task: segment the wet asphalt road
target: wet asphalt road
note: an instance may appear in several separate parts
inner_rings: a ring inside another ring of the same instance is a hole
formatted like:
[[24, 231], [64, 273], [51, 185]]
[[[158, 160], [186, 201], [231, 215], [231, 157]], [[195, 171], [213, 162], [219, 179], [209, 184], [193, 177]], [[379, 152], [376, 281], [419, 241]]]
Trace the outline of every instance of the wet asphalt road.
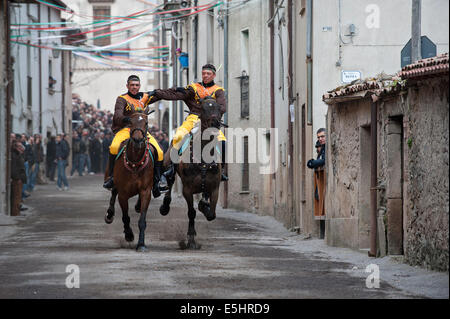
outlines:
[[[130, 210], [131, 224], [136, 240], [130, 244], [124, 240], [120, 206], [116, 202], [116, 218], [111, 225], [104, 224], [104, 218], [110, 193], [101, 188], [102, 176], [86, 176], [69, 179], [70, 188], [68, 192], [57, 191], [55, 184], [41, 185], [25, 203], [32, 208], [31, 213], [16, 225], [17, 231], [0, 243], [0, 298], [284, 298], [400, 298], [411, 297], [383, 282], [382, 289], [367, 289], [364, 278], [353, 276], [344, 271], [352, 265], [304, 254], [288, 249], [290, 233], [276, 223], [252, 214], [219, 209], [216, 220], [208, 223], [201, 213], [197, 212], [196, 224], [198, 241], [203, 247], [199, 250], [181, 250], [178, 243], [186, 237], [188, 220], [184, 200], [180, 198], [174, 198], [169, 216], [159, 215], [160, 198], [152, 200], [147, 218], [146, 243], [149, 250], [145, 253], [136, 253], [135, 248], [138, 231], [137, 222], [139, 215]], [[80, 288], [66, 288], [66, 266], [76, 264], [80, 272]], [[135, 198], [130, 200], [130, 208], [134, 208]]]

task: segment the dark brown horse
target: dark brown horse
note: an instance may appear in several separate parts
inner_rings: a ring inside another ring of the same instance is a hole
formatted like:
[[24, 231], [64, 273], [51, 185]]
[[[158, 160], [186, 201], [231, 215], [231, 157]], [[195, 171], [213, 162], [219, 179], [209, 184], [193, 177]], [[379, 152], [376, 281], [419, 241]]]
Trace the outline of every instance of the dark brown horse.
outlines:
[[[207, 146], [210, 151], [204, 152], [210, 155], [215, 152], [217, 143], [217, 137], [220, 125], [223, 125], [220, 121], [221, 116], [220, 107], [213, 98], [207, 97], [201, 101], [202, 105], [202, 113], [200, 117], [201, 123], [201, 128], [192, 136], [190, 144], [190, 152], [184, 152], [178, 164], [174, 164], [176, 172], [181, 179], [183, 185], [182, 192], [188, 206], [188, 216], [189, 220], [187, 236], [187, 244], [183, 241], [179, 243], [181, 248], [199, 249], [202, 246], [195, 242], [196, 231], [195, 230], [195, 223], [196, 211], [194, 207], [194, 194], [202, 194], [202, 197], [198, 205], [198, 209], [203, 213], [208, 221], [214, 220], [216, 216], [216, 207], [219, 195], [219, 188], [221, 180], [221, 173], [222, 165], [220, 162], [220, 156], [215, 157], [210, 156], [206, 159], [203, 152]], [[160, 207], [160, 214], [166, 215], [170, 212], [171, 193], [172, 187], [175, 179], [172, 180], [168, 179], [169, 189], [164, 198], [163, 203]], [[169, 160], [175, 158], [176, 154], [169, 155], [176, 150], [171, 146], [164, 155], [165, 166], [169, 165]], [[195, 141], [198, 137], [202, 140], [196, 145], [201, 145], [201, 152], [195, 152]], [[200, 138], [206, 130], [212, 134], [204, 140]], [[186, 154], [191, 157], [186, 161]]]
[[[117, 195], [122, 211], [122, 219], [124, 226], [125, 240], [131, 243], [134, 239], [134, 235], [130, 225], [130, 218], [128, 214], [128, 199], [139, 194], [139, 199], [135, 209], [141, 214], [138, 222], [139, 230], [139, 238], [136, 249], [138, 251], [145, 252], [147, 249], [144, 242], [145, 236], [147, 210], [151, 199], [151, 193], [153, 185], [154, 163], [156, 151], [152, 145], [148, 142], [147, 135], [148, 124], [147, 113], [134, 113], [131, 117], [130, 138], [122, 143], [121, 150], [114, 166], [114, 187], [112, 191], [109, 208], [105, 217], [105, 223], [111, 224], [114, 218], [114, 206]], [[108, 169], [105, 173], [105, 179], [109, 176]]]

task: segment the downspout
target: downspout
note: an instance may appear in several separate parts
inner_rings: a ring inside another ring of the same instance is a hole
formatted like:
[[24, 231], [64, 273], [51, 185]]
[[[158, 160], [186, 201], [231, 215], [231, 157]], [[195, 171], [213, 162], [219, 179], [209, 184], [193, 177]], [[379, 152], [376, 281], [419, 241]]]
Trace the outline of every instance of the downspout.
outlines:
[[10, 26], [9, 1], [3, 1], [4, 17], [5, 37], [6, 61], [6, 76], [7, 80], [6, 91], [6, 120], [6, 137], [5, 135], [6, 143], [6, 172], [5, 176], [6, 194], [6, 201], [7, 205], [6, 209], [9, 213], [11, 205], [10, 201], [11, 187], [11, 173], [10, 169], [11, 165], [11, 151], [10, 136], [12, 128], [11, 117], [11, 87], [12, 77], [14, 76], [12, 72], [11, 61], [10, 30]]
[[312, 126], [312, 8], [313, 10], [312, 4], [312, 0], [307, 0], [307, 5], [306, 9], [307, 17], [307, 33], [306, 52], [307, 74], [307, 124]]
[[[171, 43], [172, 65], [172, 71], [173, 79], [172, 86], [176, 88], [178, 81], [177, 66], [176, 51], [177, 41], [174, 34], [176, 31], [178, 26], [178, 22], [176, 21], [172, 23], [171, 38]], [[178, 126], [177, 115], [177, 108], [178, 102], [173, 100], [172, 104], [173, 112], [173, 123], [175, 123], [175, 126]], [[172, 129], [175, 128], [174, 126]]]
[[[275, 70], [274, 63], [274, 19], [269, 23], [270, 31], [270, 114], [271, 128], [274, 129], [275, 127], [275, 96], [274, 79], [275, 75], [274, 74]], [[274, 15], [274, 0], [269, 0], [269, 15], [272, 19]], [[271, 144], [270, 148], [272, 150], [275, 149], [274, 144], [275, 142], [271, 136]], [[275, 173], [272, 173], [272, 179], [275, 179], [276, 176]], [[275, 163], [275, 158], [271, 158], [272, 163]], [[272, 156], [277, 156], [271, 150]]]
[[61, 62], [62, 78], [61, 82], [62, 100], [62, 130], [65, 134], [69, 132], [66, 132], [66, 107], [65, 102], [66, 98], [65, 81], [66, 77], [65, 72], [65, 62], [66, 64], [65, 57], [65, 53], [63, 50], [61, 53], [60, 51], [61, 57]]
[[[176, 59], [178, 70], [179, 75], [178, 84], [179, 87], [183, 87], [183, 69], [179, 63], [178, 59]], [[179, 125], [180, 127], [183, 122], [184, 112], [184, 102], [180, 101], [178, 102], [179, 106]], [[178, 41], [177, 47], [182, 48], [183, 43], [182, 42], [182, 24], [180, 20], [179, 25], [179, 30], [177, 31]]]
[[[42, 82], [42, 50], [43, 49], [39, 48], [39, 97], [39, 131], [42, 132]], [[41, 4], [38, 4], [38, 21], [40, 24], [41, 20]], [[38, 34], [39, 38], [41, 37], [41, 33], [39, 30]], [[41, 40], [38, 40], [38, 44], [41, 45]]]
[[[157, 107], [155, 107], [156, 113], [157, 122], [157, 126], [162, 130], [161, 121], [161, 111], [159, 107], [159, 102]], [[162, 88], [162, 71], [158, 71], [160, 72], [157, 72], [157, 85], [155, 89], [158, 88]], [[162, 35], [162, 31], [161, 31], [164, 27], [164, 26], [158, 30], [158, 40], [157, 45], [160, 46], [162, 45], [162, 41], [161, 39]], [[155, 18], [155, 23], [159, 24], [160, 22], [158, 17]]]
[[[224, 80], [225, 98], [228, 104], [228, 74], [229, 70], [228, 61], [228, 38], [229, 34], [228, 23], [228, 0], [225, 0], [225, 8], [224, 31]], [[223, 208], [228, 208], [228, 181], [224, 182], [223, 204]], [[224, 123], [228, 126], [228, 110], [224, 115]], [[228, 167], [226, 164], [225, 169], [225, 173], [228, 177]]]
[[292, 0], [288, 0], [288, 9], [287, 7], [288, 15], [288, 40], [289, 44], [288, 53], [288, 98], [289, 104], [288, 119], [289, 151], [288, 149], [289, 155], [289, 184], [288, 186], [290, 197], [288, 206], [290, 210], [291, 216], [293, 216], [293, 209], [294, 205], [293, 200], [293, 177], [294, 173], [293, 168], [293, 130], [291, 109], [290, 109], [295, 100], [293, 96], [293, 38], [292, 34], [293, 26], [292, 8], [293, 4]]
[[369, 257], [376, 257], [377, 253], [377, 102], [372, 102], [371, 107], [371, 177], [370, 200], [371, 207], [370, 230], [370, 250], [368, 253]]

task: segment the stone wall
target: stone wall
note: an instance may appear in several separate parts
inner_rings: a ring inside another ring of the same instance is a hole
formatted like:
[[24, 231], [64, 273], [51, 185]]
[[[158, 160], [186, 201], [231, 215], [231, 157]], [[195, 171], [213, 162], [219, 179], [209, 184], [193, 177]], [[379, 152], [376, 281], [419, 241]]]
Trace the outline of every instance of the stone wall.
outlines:
[[420, 265], [428, 268], [448, 271], [449, 253], [449, 235], [448, 231], [449, 223], [449, 128], [449, 86], [448, 77], [444, 77], [422, 82], [408, 90], [406, 122], [407, 120], [406, 148], [407, 152], [405, 182], [407, 186], [405, 191], [406, 233], [405, 255], [407, 262], [413, 265]]
[[[437, 270], [448, 270], [448, 247], [449, 183], [448, 184], [449, 113], [448, 78], [427, 79], [418, 83], [410, 83], [406, 89], [397, 94], [383, 97], [378, 101], [378, 194], [377, 198], [378, 216], [378, 256], [404, 254], [407, 263]], [[370, 170], [371, 166], [370, 151], [370, 112], [371, 98], [329, 105], [327, 126], [329, 137], [327, 156], [326, 242], [330, 245], [358, 249], [369, 249], [370, 221]]]

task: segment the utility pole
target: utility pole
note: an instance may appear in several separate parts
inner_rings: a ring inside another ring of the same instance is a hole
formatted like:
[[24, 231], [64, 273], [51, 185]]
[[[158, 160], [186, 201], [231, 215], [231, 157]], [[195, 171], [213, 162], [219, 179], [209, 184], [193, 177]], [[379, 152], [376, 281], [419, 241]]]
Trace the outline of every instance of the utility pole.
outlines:
[[11, 102], [13, 94], [13, 85], [14, 76], [12, 68], [11, 53], [10, 30], [11, 19], [10, 12], [10, 3], [8, 0], [2, 1], [4, 18], [3, 16], [5, 38], [5, 57], [4, 61], [6, 61], [5, 65], [6, 69], [6, 108], [5, 115], [6, 129], [5, 133], [6, 155], [6, 164], [5, 181], [0, 182], [5, 182], [6, 188], [6, 211], [9, 212], [12, 204], [10, 200], [11, 196], [11, 151], [10, 135], [12, 131], [11, 110]]
[[411, 49], [411, 64], [421, 59], [421, 0], [412, 0], [412, 15], [411, 24], [412, 28]]

